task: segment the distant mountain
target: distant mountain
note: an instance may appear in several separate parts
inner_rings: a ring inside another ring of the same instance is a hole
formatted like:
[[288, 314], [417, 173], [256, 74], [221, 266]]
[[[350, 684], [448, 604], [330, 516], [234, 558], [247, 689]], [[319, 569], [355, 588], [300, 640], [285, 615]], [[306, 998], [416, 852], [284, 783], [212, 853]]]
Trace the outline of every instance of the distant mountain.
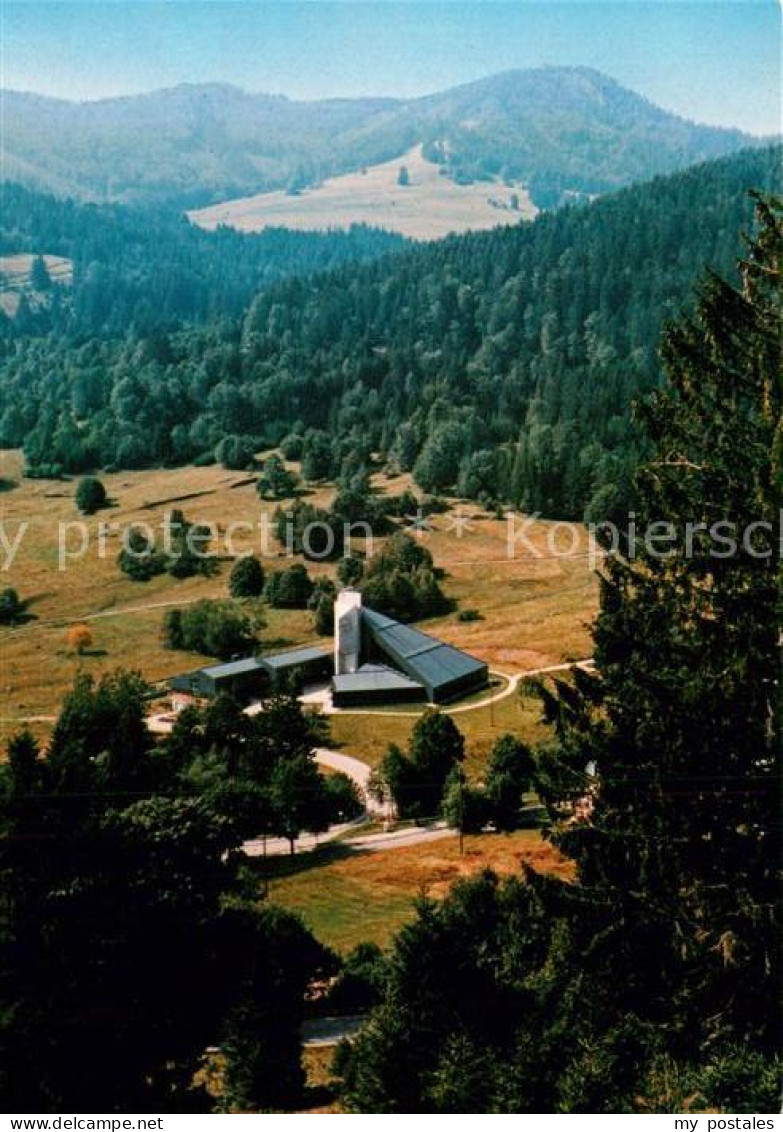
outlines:
[[697, 125], [658, 108], [604, 75], [585, 68], [545, 68], [505, 73], [427, 97], [408, 100], [370, 99], [299, 102], [219, 84], [185, 85], [144, 95], [76, 103], [8, 90], [4, 96], [4, 178], [87, 199], [140, 203], [169, 202], [185, 208], [279, 188], [295, 191], [332, 175], [395, 159], [417, 145], [455, 181], [501, 178], [528, 187], [538, 206], [555, 206], [565, 194], [592, 195], [754, 144], [756, 140], [738, 131]]

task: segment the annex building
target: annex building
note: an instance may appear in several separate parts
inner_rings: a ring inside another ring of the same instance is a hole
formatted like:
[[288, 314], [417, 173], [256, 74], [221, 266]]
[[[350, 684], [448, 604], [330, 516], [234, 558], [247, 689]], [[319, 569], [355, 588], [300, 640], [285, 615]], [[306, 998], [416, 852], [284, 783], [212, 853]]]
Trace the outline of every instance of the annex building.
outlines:
[[167, 683], [172, 692], [198, 698], [212, 699], [222, 694], [230, 695], [241, 703], [248, 703], [267, 694], [287, 678], [300, 685], [327, 680], [331, 677], [333, 669], [331, 652], [324, 648], [313, 646], [292, 649], [266, 656], [252, 656], [206, 667], [171, 678]]

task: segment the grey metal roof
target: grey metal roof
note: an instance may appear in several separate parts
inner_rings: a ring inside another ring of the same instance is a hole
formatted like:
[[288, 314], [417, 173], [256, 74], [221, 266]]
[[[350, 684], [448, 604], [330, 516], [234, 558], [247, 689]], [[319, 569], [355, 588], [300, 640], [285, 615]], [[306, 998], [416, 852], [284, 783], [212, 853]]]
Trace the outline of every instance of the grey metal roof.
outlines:
[[363, 606], [361, 609], [361, 617], [375, 627], [383, 628], [399, 626], [400, 623], [386, 615]]
[[190, 673], [178, 674], [168, 679], [167, 682], [168, 687], [175, 691], [188, 692], [192, 692], [193, 680], [197, 673], [191, 671]]
[[323, 660], [331, 655], [331, 651], [319, 646], [304, 646], [275, 654], [271, 654], [260, 658], [260, 663], [264, 668], [280, 671], [290, 667], [295, 667], [316, 660]]
[[362, 612], [362, 617], [378, 646], [411, 678], [431, 690], [448, 684], [463, 677], [486, 669], [484, 662], [417, 629], [398, 623], [387, 617], [365, 608]]
[[485, 668], [485, 663], [449, 645], [443, 644], [436, 648], [411, 658], [406, 662], [423, 683], [435, 685], [444, 684]]
[[214, 679], [229, 678], [238, 675], [258, 671], [262, 666], [259, 660], [255, 657], [246, 657], [229, 662], [205, 667], [198, 671]]
[[370, 664], [364, 664], [354, 673], [337, 674], [333, 678], [333, 689], [338, 692], [389, 691], [400, 690], [421, 692], [423, 685], [384, 665]]

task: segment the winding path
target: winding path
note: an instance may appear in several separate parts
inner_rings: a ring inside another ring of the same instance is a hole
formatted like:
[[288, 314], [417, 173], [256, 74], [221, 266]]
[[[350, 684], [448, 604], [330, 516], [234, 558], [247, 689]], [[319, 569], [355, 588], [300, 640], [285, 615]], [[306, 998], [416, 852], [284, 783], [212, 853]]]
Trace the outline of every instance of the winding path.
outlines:
[[365, 802], [368, 813], [374, 815], [383, 815], [386, 808], [369, 793], [369, 786], [372, 770], [370, 766], [357, 758], [337, 752], [328, 748], [319, 747], [315, 749], [315, 760], [321, 765], [342, 773], [351, 779], [356, 786]]
[[[319, 747], [315, 749], [315, 760], [321, 765], [343, 773], [353, 781], [366, 804], [366, 816], [353, 822], [331, 827], [325, 834], [304, 834], [296, 843], [298, 851], [308, 851], [338, 839], [355, 850], [367, 852], [383, 851], [436, 840], [456, 835], [456, 831], [449, 828], [442, 821], [422, 828], [417, 826], [371, 834], [361, 835], [360, 830], [368, 816], [381, 817], [387, 815], [386, 807], [368, 793], [372, 768], [361, 760], [324, 747]], [[493, 696], [472, 703], [445, 710], [450, 714], [477, 710], [512, 695], [518, 688], [520, 681], [529, 677], [564, 671], [577, 667], [589, 669], [593, 662], [589, 659], [538, 668], [509, 676], [494, 672], [508, 681], [507, 686]], [[248, 856], [277, 855], [291, 852], [287, 839], [275, 838], [246, 842], [243, 847]], [[354, 715], [387, 715], [417, 718], [421, 713], [374, 710], [341, 712]]]
[[302, 1042], [303, 1046], [320, 1047], [336, 1046], [341, 1040], [349, 1040], [355, 1037], [367, 1020], [368, 1015], [354, 1015], [330, 1016], [305, 1020], [301, 1028]]
[[[542, 667], [510, 675], [494, 671], [489, 672], [491, 676], [499, 677], [506, 681], [506, 686], [494, 694], [469, 703], [451, 707], [445, 706], [439, 709], [445, 714], [451, 715], [479, 710], [511, 696], [517, 689], [522, 680], [532, 677], [566, 671], [575, 668], [590, 670], [594, 664], [591, 658], [577, 661]], [[409, 718], [418, 718], [423, 711], [406, 711], [380, 708], [372, 709], [332, 709], [326, 709], [325, 714], [372, 716], [387, 716]], [[434, 705], [424, 705], [423, 710]]]
[[[439, 822], [423, 827], [414, 827], [361, 835], [361, 828], [371, 819], [387, 816], [387, 808], [370, 794], [369, 789], [372, 768], [362, 760], [325, 747], [317, 747], [314, 752], [316, 761], [322, 766], [344, 774], [355, 784], [365, 804], [365, 814], [354, 821], [333, 826], [322, 834], [304, 834], [296, 840], [296, 849], [300, 852], [310, 851], [339, 839], [355, 851], [376, 852], [418, 844], [456, 835], [456, 831]], [[530, 677], [565, 671], [577, 667], [589, 670], [594, 662], [588, 659], [538, 668], [509, 676], [495, 672], [491, 674], [507, 680], [506, 686], [494, 695], [469, 704], [443, 709], [448, 715], [478, 710], [514, 694], [522, 680]], [[243, 851], [250, 857], [276, 856], [290, 853], [290, 843], [284, 838], [251, 839], [243, 844]], [[409, 717], [418, 718], [422, 712], [411, 712], [359, 709], [339, 713], [348, 715]], [[172, 719], [171, 712], [148, 717], [148, 727], [157, 734], [171, 731]], [[36, 716], [14, 722], [53, 721], [56, 717]]]

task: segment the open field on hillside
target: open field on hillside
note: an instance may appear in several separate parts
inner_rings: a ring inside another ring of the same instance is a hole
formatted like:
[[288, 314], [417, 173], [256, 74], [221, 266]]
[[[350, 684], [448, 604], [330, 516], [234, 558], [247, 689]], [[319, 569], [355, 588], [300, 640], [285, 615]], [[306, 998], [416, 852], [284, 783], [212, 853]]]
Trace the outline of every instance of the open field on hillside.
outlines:
[[[295, 195], [279, 191], [228, 201], [188, 213], [194, 223], [209, 229], [224, 225], [251, 232], [273, 227], [307, 230], [346, 228], [358, 223], [392, 230], [414, 239], [434, 240], [455, 232], [514, 224], [534, 217], [537, 212], [524, 188], [510, 188], [498, 182], [479, 182], [468, 185], [458, 185], [440, 174], [439, 167], [423, 158], [420, 146], [404, 156], [359, 172], [328, 179], [321, 186], [306, 189]], [[397, 182], [402, 165], [408, 170], [410, 182], [406, 187]], [[518, 209], [511, 208], [514, 193], [518, 199]]]
[[[145, 583], [131, 581], [117, 569], [118, 533], [106, 539], [105, 555], [101, 557], [98, 544], [98, 524], [144, 522], [156, 527], [171, 508], [182, 507], [188, 519], [214, 523], [224, 533], [227, 523], [240, 520], [258, 523], [264, 509], [271, 515], [273, 505], [262, 507], [249, 476], [217, 467], [119, 473], [100, 477], [115, 505], [86, 520], [91, 546], [81, 559], [69, 561], [62, 572], [58, 567], [59, 524], [81, 522], [74, 501], [76, 482], [22, 480], [22, 460], [18, 453], [4, 453], [0, 462], [0, 475], [16, 481], [18, 487], [0, 496], [0, 507], [7, 536], [13, 540], [22, 522], [30, 523], [12, 567], [2, 574], [2, 586], [15, 586], [22, 598], [31, 600], [30, 611], [36, 618], [16, 629], [0, 629], [0, 704], [5, 738], [17, 717], [52, 715], [80, 667], [96, 674], [121, 666], [137, 668], [152, 682], [203, 663], [205, 658], [165, 650], [159, 637], [165, 607], [209, 597], [226, 597], [229, 562], [223, 562], [216, 577], [176, 580], [165, 574]], [[309, 614], [304, 612], [268, 610], [264, 640], [298, 643], [312, 636]], [[94, 640], [91, 655], [78, 658], [65, 647], [67, 626], [88, 619]], [[63, 528], [63, 544], [74, 552], [80, 545], [79, 528]], [[283, 567], [287, 562], [282, 557], [264, 562], [268, 569]], [[252, 546], [253, 540], [236, 538], [237, 551]], [[272, 552], [280, 550], [272, 539]]]
[[[23, 718], [53, 716], [79, 668], [98, 674], [120, 666], [136, 668], [153, 682], [204, 663], [204, 657], [165, 650], [159, 636], [165, 608], [204, 598], [226, 596], [230, 560], [227, 555], [215, 577], [177, 580], [165, 575], [143, 584], [129, 580], [118, 570], [119, 533], [109, 534], [102, 557], [97, 539], [99, 524], [161, 523], [165, 511], [180, 506], [189, 520], [214, 523], [222, 540], [230, 522], [259, 523], [276, 505], [260, 502], [250, 476], [218, 467], [122, 472], [101, 476], [114, 505], [86, 520], [90, 548], [77, 560], [81, 534], [79, 518], [74, 501], [76, 483], [23, 479], [21, 454], [6, 452], [0, 458], [0, 475], [17, 485], [0, 496], [0, 508], [7, 540], [13, 543], [22, 523], [29, 523], [10, 569], [2, 571], [2, 586], [15, 586], [34, 618], [20, 627], [0, 629], [0, 712], [4, 740]], [[507, 556], [507, 524], [475, 508], [455, 509], [434, 519], [434, 530], [421, 536], [445, 572], [443, 587], [465, 609], [476, 608], [484, 619], [463, 624], [454, 613], [421, 626], [483, 658], [495, 669], [511, 674], [590, 655], [587, 624], [595, 608], [596, 586], [585, 556], [553, 557], [555, 525], [538, 521], [527, 534], [538, 557], [526, 550], [511, 560]], [[332, 716], [334, 738], [350, 752], [375, 762], [385, 749], [388, 733], [399, 741], [413, 721], [398, 717]], [[470, 742], [485, 748], [500, 728], [528, 733], [536, 726], [537, 706], [515, 696], [457, 717]], [[298, 644], [315, 639], [309, 613], [267, 609], [262, 645]], [[88, 619], [94, 640], [88, 655], [79, 658], [66, 647], [67, 626]], [[287, 566], [281, 547], [270, 537], [266, 570]], [[259, 532], [235, 538], [235, 550], [261, 549]], [[377, 476], [378, 488], [397, 493], [409, 484], [405, 476], [390, 480]], [[327, 504], [335, 489], [323, 486], [309, 496], [314, 503]], [[72, 558], [58, 569], [59, 538]], [[310, 573], [334, 572], [334, 565], [309, 564]], [[461, 514], [461, 535], [454, 523]]]
[[570, 879], [573, 865], [532, 829], [509, 834], [485, 834], [466, 837], [464, 856], [460, 856], [457, 836], [385, 852], [357, 853], [334, 845], [294, 859], [278, 858], [266, 862], [271, 900], [299, 913], [318, 938], [341, 953], [366, 940], [386, 947], [397, 930], [413, 916], [416, 898], [425, 894], [433, 898], [442, 898], [457, 879], [491, 868], [500, 875], [518, 874], [522, 862], [539, 871]]
[[[0, 256], [0, 280], [6, 287], [23, 287], [30, 283], [32, 268], [35, 256], [29, 253], [19, 253], [17, 254]], [[71, 284], [73, 265], [71, 260], [60, 256], [44, 254], [43, 258], [52, 282], [60, 284]]]
[[307, 1114], [330, 1113], [339, 1113], [343, 1111], [336, 1098], [334, 1084], [334, 1075], [331, 1070], [335, 1052], [335, 1046], [307, 1046], [303, 1048], [302, 1061], [306, 1073], [307, 1091], [305, 1102], [315, 1102], [300, 1111]]
[[[27, 252], [10, 255], [0, 256], [0, 310], [10, 317], [16, 316], [22, 292], [32, 293], [30, 289], [32, 268], [35, 257]], [[73, 266], [71, 259], [44, 253], [43, 258], [52, 282], [59, 285], [70, 286], [72, 282]]]

